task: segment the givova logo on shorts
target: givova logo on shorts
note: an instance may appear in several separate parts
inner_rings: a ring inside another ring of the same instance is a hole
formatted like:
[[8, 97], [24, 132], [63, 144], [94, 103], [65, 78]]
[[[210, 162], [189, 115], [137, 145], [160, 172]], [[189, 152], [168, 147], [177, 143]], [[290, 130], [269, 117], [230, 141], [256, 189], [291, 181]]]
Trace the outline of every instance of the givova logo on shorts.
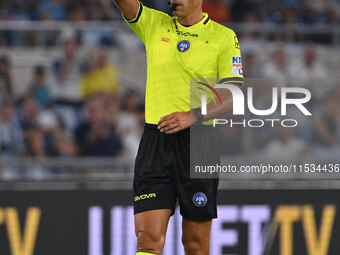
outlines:
[[154, 198], [156, 197], [156, 193], [152, 193], [148, 194], [144, 194], [139, 196], [135, 196], [134, 199], [135, 202], [140, 200], [151, 199], [149, 198]]
[[192, 200], [194, 204], [198, 207], [202, 207], [205, 206], [208, 200], [206, 195], [204, 193], [200, 192], [196, 193], [193, 197], [193, 200]]

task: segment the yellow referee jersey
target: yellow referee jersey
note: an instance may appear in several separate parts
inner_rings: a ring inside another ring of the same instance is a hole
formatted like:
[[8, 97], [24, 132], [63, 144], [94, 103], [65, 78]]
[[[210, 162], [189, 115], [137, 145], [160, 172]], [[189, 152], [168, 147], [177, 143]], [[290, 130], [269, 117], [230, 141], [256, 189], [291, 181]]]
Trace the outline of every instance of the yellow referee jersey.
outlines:
[[233, 31], [209, 19], [208, 15], [204, 13], [204, 18], [197, 24], [187, 27], [180, 24], [177, 20], [164, 13], [145, 7], [140, 3], [137, 15], [133, 20], [128, 20], [127, 23], [145, 44], [147, 55], [147, 80], [145, 104], [145, 112], [146, 123], [152, 124], [156, 124], [162, 116], [175, 112], [185, 112], [190, 110], [190, 78], [219, 78], [220, 83], [235, 83], [243, 86], [243, 73], [241, 55], [237, 37]]

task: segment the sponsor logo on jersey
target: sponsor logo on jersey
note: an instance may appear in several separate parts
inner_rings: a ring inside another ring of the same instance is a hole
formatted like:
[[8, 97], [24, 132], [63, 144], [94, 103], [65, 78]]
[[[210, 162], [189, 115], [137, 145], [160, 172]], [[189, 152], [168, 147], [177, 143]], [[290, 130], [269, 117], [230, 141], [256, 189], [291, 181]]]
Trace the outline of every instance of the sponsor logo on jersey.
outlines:
[[190, 49], [190, 42], [186, 40], [183, 40], [179, 42], [177, 46], [178, 51], [183, 52], [185, 52]]
[[156, 193], [151, 193], [149, 194], [144, 194], [139, 196], [135, 196], [134, 199], [135, 203], [137, 201], [148, 199], [157, 197], [156, 196]]
[[200, 192], [199, 192], [194, 195], [192, 200], [195, 205], [195, 206], [200, 207], [201, 207], [205, 206], [208, 200], [206, 195], [204, 193]]
[[237, 75], [242, 76], [243, 74], [242, 57], [240, 56], [233, 56], [232, 59], [232, 75]]
[[169, 42], [171, 40], [168, 38], [164, 37], [163, 36], [161, 40], [164, 42]]
[[194, 37], [198, 37], [198, 34], [192, 34], [189, 32], [183, 32], [178, 30], [176, 31], [177, 35], [185, 36]]

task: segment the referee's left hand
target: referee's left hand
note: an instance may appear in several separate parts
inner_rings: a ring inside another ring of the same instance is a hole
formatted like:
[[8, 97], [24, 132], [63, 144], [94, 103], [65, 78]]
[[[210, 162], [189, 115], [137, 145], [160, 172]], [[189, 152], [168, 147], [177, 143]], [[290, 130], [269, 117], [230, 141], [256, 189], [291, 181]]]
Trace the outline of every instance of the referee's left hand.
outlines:
[[165, 116], [161, 117], [157, 124], [160, 131], [160, 132], [168, 134], [172, 134], [180, 131], [189, 127], [190, 127], [191, 123], [193, 119], [191, 115], [190, 111], [188, 112], [175, 112]]

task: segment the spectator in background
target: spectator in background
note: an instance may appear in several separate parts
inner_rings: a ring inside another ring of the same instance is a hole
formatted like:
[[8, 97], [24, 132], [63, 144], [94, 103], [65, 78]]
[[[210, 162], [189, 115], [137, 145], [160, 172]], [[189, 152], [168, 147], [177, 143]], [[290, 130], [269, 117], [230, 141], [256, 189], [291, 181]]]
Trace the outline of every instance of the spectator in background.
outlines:
[[225, 0], [205, 0], [207, 1], [203, 1], [203, 5], [202, 7], [204, 12], [205, 12], [209, 13], [209, 17], [214, 21], [219, 23], [223, 23], [230, 22], [231, 20], [231, 12]]
[[[275, 131], [276, 130], [269, 125], [265, 125], [261, 128], [255, 128], [247, 126], [243, 129], [242, 138], [244, 144], [244, 148], [247, 154], [256, 154], [264, 148], [268, 143], [276, 135]], [[253, 100], [253, 105], [255, 109], [270, 109], [273, 103], [273, 82], [268, 79], [251, 79], [251, 85], [253, 92], [252, 98]], [[247, 120], [252, 119], [259, 119], [265, 122], [268, 116], [260, 116], [247, 111], [245, 117]], [[277, 119], [281, 118], [275, 112], [270, 118]]]
[[[335, 87], [331, 93], [331, 94], [334, 98], [338, 98], [339, 99], [340, 97], [340, 83], [336, 86]], [[340, 109], [340, 100], [338, 100], [337, 101], [337, 109]], [[338, 110], [337, 115], [340, 119], [340, 111], [339, 112]]]
[[135, 112], [138, 106], [142, 103], [143, 103], [142, 97], [135, 91], [133, 90], [128, 90], [124, 95], [122, 101], [122, 109], [124, 112], [133, 113]]
[[40, 20], [63, 20], [64, 18], [64, 11], [63, 6], [62, 6], [60, 1], [56, 0], [45, 0], [41, 1], [38, 7], [38, 12]]
[[80, 98], [79, 77], [80, 75], [80, 64], [77, 60], [77, 44], [74, 38], [66, 40], [63, 46], [63, 56], [59, 59], [55, 61], [52, 66], [53, 75], [51, 87], [52, 96], [55, 100], [70, 101], [78, 101]]
[[71, 4], [70, 2], [66, 8], [66, 16], [68, 21], [74, 22], [79, 21], [83, 21], [87, 19], [87, 13], [86, 6], [82, 6], [78, 5], [72, 1]]
[[51, 111], [45, 111], [41, 112], [38, 120], [38, 124], [40, 128], [43, 133], [44, 139], [44, 148], [47, 156], [60, 156], [65, 157], [76, 156], [77, 152], [77, 149], [75, 144], [71, 138], [62, 128], [56, 115]]
[[340, 138], [338, 133], [340, 128], [339, 117], [339, 107], [338, 109], [339, 104], [338, 102], [339, 98], [332, 95], [326, 98], [323, 103], [321, 110], [317, 113], [314, 121], [315, 133], [315, 141], [318, 147], [322, 147], [326, 147], [324, 148], [335, 146], [340, 146]]
[[252, 53], [247, 53], [249, 54], [246, 54], [244, 62], [244, 76], [247, 78], [258, 78], [262, 77], [262, 74], [260, 69], [258, 68], [259, 64], [257, 63], [257, 59], [256, 54]]
[[7, 20], [11, 18], [11, 12], [13, 8], [13, 3], [10, 1], [1, 1], [0, 4], [0, 20]]
[[335, 25], [339, 24], [340, 18], [339, 11], [331, 9], [328, 12], [327, 19], [327, 23]]
[[75, 156], [77, 152], [75, 145], [72, 140], [61, 127], [55, 114], [50, 110], [41, 111], [38, 103], [32, 97], [26, 97], [22, 105], [22, 112], [21, 125], [24, 131], [24, 136], [29, 157], [30, 156], [36, 157], [47, 156]]
[[[144, 103], [140, 103], [137, 107], [135, 113], [136, 118], [139, 125], [139, 133], [141, 137], [145, 124], [145, 105]], [[139, 140], [140, 142], [140, 139]]]
[[34, 68], [33, 73], [33, 81], [30, 87], [30, 89], [29, 94], [38, 102], [40, 106], [44, 108], [48, 106], [50, 104], [51, 100], [51, 96], [48, 84], [46, 82], [46, 78], [45, 69], [44, 67], [39, 65]]
[[106, 103], [102, 95], [96, 95], [89, 99], [86, 104], [87, 118], [82, 122], [78, 126], [75, 131], [75, 137], [79, 150], [79, 154], [82, 156], [117, 156], [121, 154], [122, 150], [122, 142], [116, 131], [116, 127], [109, 116], [106, 111]]
[[305, 1], [306, 7], [312, 12], [314, 17], [313, 22], [313, 24], [326, 24], [331, 21], [328, 16], [332, 11], [339, 11], [339, 3], [337, 0], [331, 1], [333, 0], [315, 0], [311, 1]]
[[[15, 106], [13, 102], [9, 100], [5, 100], [0, 107], [0, 158], [7, 158], [24, 156], [25, 150], [25, 144], [23, 138], [22, 130], [19, 124], [16, 120], [15, 115]], [[6, 165], [0, 167], [0, 178], [4, 180], [11, 180], [9, 179], [17, 178], [23, 174], [22, 168], [18, 167], [10, 166]]]
[[136, 92], [132, 90], [128, 90], [124, 95], [122, 99], [122, 108], [118, 115], [117, 128], [118, 131], [121, 136], [123, 144], [125, 154], [132, 159], [136, 158], [139, 143], [143, 129], [144, 129], [145, 120], [144, 116], [145, 114], [145, 110], [143, 100], [141, 96]]
[[77, 43], [71, 34], [66, 36], [63, 46], [62, 56], [55, 60], [52, 64], [52, 77], [50, 77], [50, 89], [53, 101], [53, 110], [57, 113], [66, 129], [73, 133], [74, 129], [78, 124], [79, 120], [80, 96], [79, 78], [80, 74], [81, 66], [80, 62], [77, 58]]
[[[243, 154], [244, 150], [242, 141], [243, 133], [243, 129], [241, 128], [235, 127], [231, 127], [227, 125], [224, 126], [219, 128], [218, 133], [219, 131], [219, 142], [218, 144], [221, 155], [234, 156], [239, 156]], [[238, 122], [238, 121], [242, 122], [242, 120], [234, 119], [233, 120], [233, 121]]]
[[[88, 13], [87, 19], [90, 20], [99, 20], [106, 21], [111, 20], [116, 17], [116, 18], [120, 16], [120, 12], [115, 5], [112, 5], [112, 1], [108, 0], [97, 1], [91, 0], [85, 0], [85, 5], [87, 9], [87, 15]], [[83, 4], [83, 1], [78, 1], [78, 4]]]
[[14, 116], [15, 110], [15, 104], [11, 101], [4, 101], [0, 106], [0, 156], [20, 156], [24, 155], [25, 149], [22, 131], [19, 123], [15, 120]]
[[300, 139], [294, 136], [292, 129], [290, 128], [279, 126], [277, 129], [277, 134], [274, 139], [270, 141], [264, 150], [264, 156], [269, 159], [276, 160], [291, 160], [296, 159], [303, 155], [305, 155], [309, 152], [308, 148], [304, 142]]
[[102, 47], [98, 49], [96, 54], [95, 59], [93, 63], [89, 63], [89, 70], [81, 76], [81, 95], [83, 99], [85, 99], [99, 93], [105, 93], [109, 94], [114, 98], [117, 96], [119, 88], [119, 74], [117, 68], [112, 64], [108, 63], [108, 51], [106, 47]]
[[264, 77], [269, 78], [273, 81], [275, 86], [280, 87], [284, 87], [288, 86], [289, 77], [287, 68], [286, 53], [281, 49], [274, 51], [273, 58], [273, 60], [268, 62], [264, 67], [263, 71]]
[[0, 55], [0, 105], [2, 100], [11, 99], [13, 95], [13, 86], [10, 69], [10, 64], [9, 60], [7, 56], [2, 55], [1, 57]]
[[323, 64], [318, 60], [316, 47], [312, 45], [308, 45], [304, 50], [303, 54], [302, 59], [294, 62], [289, 66], [288, 71], [290, 78], [290, 85], [294, 87], [304, 87], [310, 90], [315, 99], [319, 100], [325, 96], [329, 90], [331, 85], [327, 83], [329, 75], [329, 73]]
[[40, 111], [38, 103], [30, 97], [25, 97], [22, 107], [21, 125], [23, 129], [25, 142], [27, 148], [27, 152], [29, 156], [38, 156], [40, 157], [45, 155], [44, 140], [43, 133], [38, 124], [38, 118]]
[[234, 2], [233, 0], [231, 12], [233, 16], [233, 21], [238, 22], [243, 22], [248, 13], [253, 13], [256, 18], [257, 16], [257, 12], [260, 5], [259, 1], [255, 0], [235, 0]]
[[27, 19], [35, 20], [37, 19], [37, 15], [36, 11], [38, 3], [36, 0], [27, 0], [23, 1], [17, 1], [16, 4], [17, 8], [15, 9], [17, 10], [16, 12], [20, 15], [22, 20]]

